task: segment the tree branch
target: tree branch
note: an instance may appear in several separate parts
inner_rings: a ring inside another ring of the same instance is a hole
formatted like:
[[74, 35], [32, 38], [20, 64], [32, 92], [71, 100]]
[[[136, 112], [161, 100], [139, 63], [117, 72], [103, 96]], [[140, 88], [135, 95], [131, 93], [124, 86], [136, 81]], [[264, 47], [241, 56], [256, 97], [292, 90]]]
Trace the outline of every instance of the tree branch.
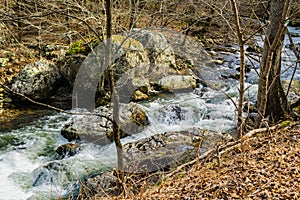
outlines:
[[84, 112], [72, 112], [64, 110], [60, 108], [55, 107], [44, 103], [39, 102], [28, 97], [23, 94], [13, 91], [13, 90], [4, 84], [2, 83], [0, 83], [0, 86], [4, 88], [7, 91], [13, 94], [23, 98], [28, 101], [36, 105], [37, 105], [48, 108], [52, 110], [53, 110], [67, 114], [72, 115], [82, 115], [97, 116], [105, 118], [110, 121], [113, 122], [113, 121], [110, 117], [100, 114], [96, 113]]

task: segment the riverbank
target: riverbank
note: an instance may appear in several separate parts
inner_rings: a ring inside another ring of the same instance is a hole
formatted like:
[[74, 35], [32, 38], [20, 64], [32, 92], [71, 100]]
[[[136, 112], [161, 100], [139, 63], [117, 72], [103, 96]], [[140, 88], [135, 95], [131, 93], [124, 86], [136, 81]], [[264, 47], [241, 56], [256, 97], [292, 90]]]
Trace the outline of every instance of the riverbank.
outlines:
[[168, 199], [172, 198], [177, 199], [200, 199], [204, 198], [215, 199], [231, 198], [236, 199], [263, 199], [268, 198], [299, 199], [300, 197], [300, 136], [300, 128], [299, 121], [293, 125], [269, 133], [264, 132], [242, 143], [241, 147], [234, 150], [229, 153], [222, 156], [218, 160], [214, 157], [205, 162], [196, 163], [189, 171], [180, 171], [157, 187], [152, 188], [141, 194], [142, 199]]
[[213, 199], [222, 199], [226, 198], [239, 199], [269, 199], [267, 198], [300, 199], [300, 155], [299, 151], [300, 147], [300, 122], [294, 122], [290, 125], [271, 131], [262, 131], [243, 141], [241, 145], [222, 155], [214, 154], [201, 161], [197, 161], [194, 165], [185, 167], [175, 173], [163, 174], [163, 181], [153, 186], [144, 184], [141, 192], [135, 194], [130, 192], [130, 188], [126, 188], [126, 196], [113, 197], [109, 196], [105, 197], [94, 197], [96, 200], [108, 198], [115, 199]]

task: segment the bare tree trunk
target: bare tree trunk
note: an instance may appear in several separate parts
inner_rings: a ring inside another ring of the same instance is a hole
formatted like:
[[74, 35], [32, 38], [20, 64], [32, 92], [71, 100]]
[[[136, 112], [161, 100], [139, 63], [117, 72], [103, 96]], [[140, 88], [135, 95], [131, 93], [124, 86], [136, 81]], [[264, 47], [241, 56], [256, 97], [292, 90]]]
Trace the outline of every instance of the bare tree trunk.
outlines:
[[241, 138], [243, 134], [243, 122], [244, 124], [243, 115], [243, 108], [244, 94], [245, 88], [244, 84], [245, 72], [245, 52], [244, 48], [245, 42], [243, 38], [243, 34], [241, 30], [240, 23], [239, 13], [238, 10], [237, 5], [235, 0], [231, 0], [231, 3], [232, 5], [235, 18], [236, 32], [237, 37], [240, 51], [240, 81], [239, 79], [240, 84], [239, 93], [238, 112], [238, 117], [237, 130], [238, 138]]
[[136, 4], [137, 4], [136, 0], [130, 0], [130, 10], [131, 8], [130, 13], [130, 17], [129, 30], [133, 29], [134, 27], [135, 29], [136, 12], [137, 7]]
[[109, 87], [111, 95], [113, 106], [113, 125], [114, 141], [116, 146], [117, 154], [117, 159], [120, 178], [120, 181], [123, 182], [123, 177], [122, 173], [123, 167], [123, 151], [121, 142], [120, 137], [119, 116], [119, 100], [118, 95], [116, 90], [114, 90], [115, 85], [114, 81], [114, 77], [112, 61], [112, 9], [111, 11], [112, 4], [111, 0], [106, 0], [106, 20], [107, 18], [106, 25], [107, 41], [106, 45], [107, 45], [106, 63], [108, 67], [108, 77]]
[[267, 30], [265, 38], [263, 52], [260, 67], [259, 87], [257, 100], [259, 114], [256, 120], [256, 128], [260, 127], [263, 118], [267, 117], [271, 117], [272, 120], [277, 120], [288, 110], [287, 101], [286, 97], [283, 92], [280, 79], [281, 65], [281, 55], [283, 44], [284, 37], [286, 30], [285, 23], [288, 13], [290, 2], [290, 0], [272, 0], [270, 7], [270, 25]]

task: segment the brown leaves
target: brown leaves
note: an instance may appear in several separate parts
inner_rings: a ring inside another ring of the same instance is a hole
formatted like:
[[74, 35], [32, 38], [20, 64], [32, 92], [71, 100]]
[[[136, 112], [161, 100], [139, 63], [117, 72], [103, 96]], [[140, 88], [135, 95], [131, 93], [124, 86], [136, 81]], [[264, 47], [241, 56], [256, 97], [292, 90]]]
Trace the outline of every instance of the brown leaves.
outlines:
[[280, 199], [300, 199], [300, 124], [282, 131], [278, 131], [271, 134], [266, 133], [252, 139], [244, 141], [239, 149], [221, 157], [220, 167], [211, 168], [213, 160], [203, 163], [197, 163], [183, 176], [176, 176], [163, 183], [157, 191], [150, 190], [146, 192], [145, 199], [166, 199], [171, 195], [177, 195], [176, 197], [183, 199]]

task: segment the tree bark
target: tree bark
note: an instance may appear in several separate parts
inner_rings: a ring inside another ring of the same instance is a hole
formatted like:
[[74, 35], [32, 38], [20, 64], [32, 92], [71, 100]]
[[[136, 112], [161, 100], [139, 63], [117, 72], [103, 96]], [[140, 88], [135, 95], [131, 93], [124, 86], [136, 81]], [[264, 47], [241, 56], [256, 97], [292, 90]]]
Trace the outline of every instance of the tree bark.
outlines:
[[243, 34], [241, 29], [240, 22], [239, 14], [236, 1], [235, 0], [231, 0], [231, 4], [233, 9], [236, 28], [236, 34], [238, 41], [240, 52], [240, 78], [239, 82], [240, 82], [239, 94], [238, 111], [238, 115], [237, 132], [238, 138], [241, 138], [243, 134], [243, 127], [244, 122], [243, 117], [243, 110], [244, 94], [245, 88], [244, 84], [245, 72], [245, 53], [244, 46], [245, 42], [243, 38]]
[[122, 172], [123, 168], [123, 153], [122, 144], [120, 138], [119, 116], [119, 100], [118, 95], [116, 90], [114, 90], [115, 84], [112, 61], [112, 9], [112, 1], [110, 0], [106, 0], [106, 31], [107, 35], [106, 46], [107, 50], [106, 55], [106, 65], [108, 68], [108, 83], [113, 105], [113, 129], [114, 141], [116, 146], [117, 154], [117, 160], [118, 168], [120, 172], [120, 178], [122, 182], [123, 180]]
[[270, 9], [270, 24], [267, 29], [264, 44], [262, 56], [260, 64], [260, 69], [259, 86], [257, 99], [257, 103], [259, 114], [256, 120], [256, 126], [257, 128], [261, 126], [262, 119], [268, 117], [272, 120], [277, 121], [284, 113], [288, 111], [287, 100], [282, 88], [281, 83], [280, 77], [281, 69], [281, 55], [286, 28], [285, 25], [286, 20], [290, 3], [290, 0], [271, 0]]

